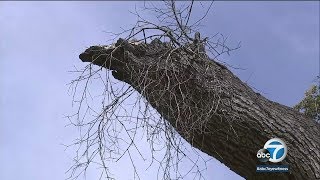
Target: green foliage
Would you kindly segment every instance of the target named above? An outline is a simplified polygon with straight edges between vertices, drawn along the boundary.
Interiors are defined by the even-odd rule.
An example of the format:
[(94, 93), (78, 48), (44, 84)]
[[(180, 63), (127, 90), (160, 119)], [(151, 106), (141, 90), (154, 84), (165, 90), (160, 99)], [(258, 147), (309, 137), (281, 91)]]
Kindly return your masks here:
[(305, 92), (305, 96), (303, 100), (293, 107), (295, 109), (305, 114), (305, 115), (314, 119), (318, 122), (320, 122), (320, 100), (319, 87), (315, 85), (313, 85)]

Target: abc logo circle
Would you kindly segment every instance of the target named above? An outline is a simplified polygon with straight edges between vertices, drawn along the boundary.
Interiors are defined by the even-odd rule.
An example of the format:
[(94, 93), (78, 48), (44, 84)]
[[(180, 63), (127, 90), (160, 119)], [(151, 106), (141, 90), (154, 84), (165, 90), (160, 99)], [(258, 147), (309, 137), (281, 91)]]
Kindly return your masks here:
[(257, 153), (257, 157), (260, 162), (265, 162), (269, 161), (270, 158), (270, 154), (268, 150), (266, 149), (260, 149)]
[(274, 138), (267, 141), (264, 146), (264, 149), (269, 150), (267, 151), (271, 154), (270, 155), (269, 161), (275, 163), (280, 162), (286, 157), (287, 151), (287, 147), (285, 143), (281, 139), (277, 138)]

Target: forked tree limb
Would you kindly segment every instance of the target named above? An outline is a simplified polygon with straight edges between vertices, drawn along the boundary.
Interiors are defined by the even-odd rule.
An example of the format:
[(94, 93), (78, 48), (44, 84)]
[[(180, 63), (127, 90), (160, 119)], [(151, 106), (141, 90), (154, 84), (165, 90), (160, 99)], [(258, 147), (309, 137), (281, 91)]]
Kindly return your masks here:
[[(89, 48), (78, 57), (84, 62), (90, 62), (94, 64), (111, 70), (114, 77), (129, 84), (145, 97), (148, 101), (177, 131), (181, 136), (193, 146), (217, 159), (239, 175), (247, 179), (286, 179), (307, 180), (320, 179), (320, 125), (289, 107), (271, 101), (259, 94), (254, 92), (248, 85), (243, 82), (224, 66), (210, 59), (206, 56), (194, 56), (187, 53), (181, 48), (171, 49), (170, 44), (154, 41), (149, 44), (132, 45), (125, 40), (119, 39), (115, 47), (93, 46)], [(261, 173), (256, 173), (256, 165), (261, 164), (256, 157), (257, 151), (262, 148), (266, 141), (274, 137), (278, 137), (285, 141), (288, 147), (288, 155), (280, 164), (288, 164), (290, 168), (290, 173), (267, 174)]]

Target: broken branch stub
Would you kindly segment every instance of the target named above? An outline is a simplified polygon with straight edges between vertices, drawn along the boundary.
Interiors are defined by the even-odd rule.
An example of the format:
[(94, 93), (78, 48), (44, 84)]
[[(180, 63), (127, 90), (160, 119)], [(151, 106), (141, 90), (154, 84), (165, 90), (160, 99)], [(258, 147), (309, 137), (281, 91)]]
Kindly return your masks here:
[[(114, 77), (129, 84), (141, 94), (176, 130), (181, 136), (193, 146), (214, 157), (223, 163), (236, 173), (248, 179), (267, 179), (271, 177), (282, 179), (313, 179), (320, 178), (320, 126), (310, 119), (308, 119), (293, 109), (271, 101), (256, 93), (224, 66), (192, 50), (191, 46), (174, 47), (157, 39), (148, 44), (141, 43), (133, 44), (120, 38), (113, 46), (92, 46), (79, 56), (83, 62), (90, 62), (94, 64), (111, 70)], [(263, 144), (272, 137), (279, 137), (287, 143), (289, 151), (294, 150), (294, 154), (289, 152), (285, 160), (280, 163), (290, 164), (291, 172), (286, 174), (256, 174), (255, 169), (258, 162), (256, 156), (257, 151), (262, 148)], [(303, 147), (310, 147), (311, 151), (303, 151)], [(306, 160), (302, 163), (300, 159)]]

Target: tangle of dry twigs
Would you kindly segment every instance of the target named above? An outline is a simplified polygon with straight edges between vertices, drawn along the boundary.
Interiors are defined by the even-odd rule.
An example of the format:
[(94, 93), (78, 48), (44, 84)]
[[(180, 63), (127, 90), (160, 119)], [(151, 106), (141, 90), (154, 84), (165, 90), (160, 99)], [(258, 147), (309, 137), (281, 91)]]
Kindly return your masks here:
[[(202, 161), (205, 165), (208, 160), (201, 157), (198, 151), (193, 151), (197, 156), (190, 157), (190, 145), (177, 133), (183, 133), (186, 138), (190, 140), (194, 131), (206, 133), (206, 121), (212, 114), (216, 113), (220, 98), (216, 96), (217, 101), (209, 103), (205, 97), (209, 94), (197, 95), (184, 93), (188, 89), (187, 82), (191, 80), (196, 81), (197, 77), (193, 76), (192, 71), (197, 71), (198, 67), (191, 67), (190, 74), (179, 74), (179, 65), (184, 57), (192, 57), (190, 61), (195, 61), (207, 56), (207, 52), (215, 59), (222, 54), (230, 52), (241, 47), (230, 48), (225, 44), (227, 39), (222, 35), (217, 34), (210, 38), (201, 38), (200, 33), (195, 31), (210, 9), (213, 3), (209, 4), (203, 16), (199, 19), (193, 20), (191, 16), (195, 5), (195, 1), (187, 2), (163, 1), (164, 6), (158, 6), (153, 3), (146, 3), (143, 8), (144, 11), (149, 11), (155, 14), (156, 20), (150, 21), (142, 17), (137, 10), (131, 13), (138, 19), (134, 26), (119, 33), (113, 33), (115, 39), (121, 36), (126, 36), (125, 41), (136, 47), (147, 48), (148, 43), (153, 44), (153, 50), (149, 50), (149, 56), (154, 56), (159, 58), (156, 64), (139, 69), (131, 67), (127, 67), (132, 74), (131, 80), (134, 87), (113, 78), (110, 70), (111, 64), (105, 64), (100, 67), (94, 66), (94, 60), (82, 69), (73, 71), (78, 77), (70, 83), (70, 88), (74, 105), (77, 109), (74, 115), (67, 116), (72, 126), (77, 127), (80, 133), (79, 138), (66, 147), (76, 148), (76, 155), (74, 159), (74, 164), (68, 171), (71, 179), (76, 179), (85, 174), (91, 165), (102, 169), (100, 178), (114, 179), (110, 166), (125, 156), (129, 158), (133, 168), (133, 179), (140, 179), (138, 168), (133, 157), (133, 153), (138, 154), (142, 160), (150, 160), (150, 166), (158, 163), (158, 179), (183, 179), (190, 175), (195, 179), (204, 179), (202, 173), (207, 167), (198, 164)], [(176, 113), (167, 116), (174, 116), (175, 124), (168, 122), (166, 117), (162, 117), (152, 106), (148, 97), (152, 96), (148, 90), (150, 86), (159, 87), (156, 93), (165, 96), (169, 94), (171, 101), (166, 103), (176, 103), (167, 107), (176, 107)], [(149, 145), (151, 158), (146, 157), (145, 152), (141, 152), (138, 142), (141, 140), (141, 136), (145, 137)], [(183, 170), (178, 166), (185, 158), (192, 166), (187, 170)], [(108, 45), (105, 48), (115, 51), (124, 43)], [(156, 48), (157, 44), (166, 47), (164, 52)], [(99, 93), (95, 88), (90, 88), (94, 85), (102, 89)], [(192, 114), (192, 109), (198, 109), (199, 114)], [(155, 103), (163, 103), (161, 95)], [(148, 78), (150, 75), (157, 76), (156, 80)], [(200, 98), (199, 102), (204, 104), (197, 104), (193, 101)], [(116, 58), (111, 51), (109, 58)], [(192, 66), (192, 62), (185, 63)], [(183, 99), (182, 103), (176, 99)], [(219, 88), (218, 85), (212, 88)]]

